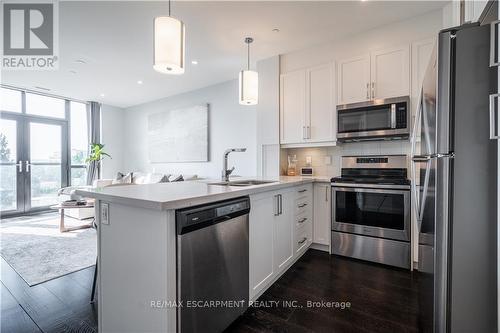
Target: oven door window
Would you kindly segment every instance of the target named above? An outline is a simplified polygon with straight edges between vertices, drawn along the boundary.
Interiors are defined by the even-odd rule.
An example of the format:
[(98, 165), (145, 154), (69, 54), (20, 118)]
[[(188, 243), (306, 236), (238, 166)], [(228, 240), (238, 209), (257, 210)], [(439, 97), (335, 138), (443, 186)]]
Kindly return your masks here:
[(391, 129), (391, 110), (390, 105), (382, 105), (378, 107), (372, 107), (368, 109), (360, 109), (341, 111), (338, 112), (338, 132), (341, 133), (358, 132), (378, 130), (384, 130)]
[(403, 194), (364, 192), (352, 192), (336, 191), (336, 205), (335, 214), (336, 222), (347, 223), (366, 226), (392, 229), (397, 230), (405, 230), (405, 198)]

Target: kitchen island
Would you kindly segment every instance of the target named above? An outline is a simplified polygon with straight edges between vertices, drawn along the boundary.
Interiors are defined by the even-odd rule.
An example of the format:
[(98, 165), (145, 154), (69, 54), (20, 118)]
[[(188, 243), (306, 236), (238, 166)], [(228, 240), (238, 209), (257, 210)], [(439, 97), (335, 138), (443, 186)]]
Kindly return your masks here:
[(260, 185), (240, 186), (214, 185), (203, 181), (115, 186), (77, 191), (82, 196), (95, 198), (96, 219), (98, 234), (98, 332), (175, 332), (177, 328), (176, 317), (177, 293), (176, 254), (177, 244), (175, 216), (176, 210), (246, 196), (250, 196), (249, 239), (249, 301), (255, 300), (305, 252), (312, 242), (313, 194), (312, 186), (314, 182), (329, 182), (328, 178), (300, 177), (282, 177), (275, 182)]

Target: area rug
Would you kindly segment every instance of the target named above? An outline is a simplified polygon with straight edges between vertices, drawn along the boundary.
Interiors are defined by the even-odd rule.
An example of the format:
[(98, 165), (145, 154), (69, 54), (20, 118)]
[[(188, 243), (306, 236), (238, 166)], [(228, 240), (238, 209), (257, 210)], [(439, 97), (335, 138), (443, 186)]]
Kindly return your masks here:
[[(3, 219), (0, 224), (0, 254), (19, 275), (31, 286), (95, 265), (97, 252), (96, 245), (96, 231), (92, 228), (79, 230), (63, 233), (59, 233), (59, 213), (51, 213), (42, 215)], [(88, 223), (89, 219), (82, 221), (65, 216), (65, 226), (74, 226)]]

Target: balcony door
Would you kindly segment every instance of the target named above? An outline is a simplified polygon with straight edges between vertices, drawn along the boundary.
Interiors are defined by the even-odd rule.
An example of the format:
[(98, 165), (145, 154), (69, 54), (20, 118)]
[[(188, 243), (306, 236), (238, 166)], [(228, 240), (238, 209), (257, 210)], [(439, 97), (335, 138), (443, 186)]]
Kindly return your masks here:
[(23, 114), (3, 113), (0, 118), (2, 132), (0, 136), (0, 155), (1, 179), (0, 190), (1, 200), (0, 207), (2, 216), (15, 215), (45, 210), (58, 202), (57, 193), (61, 187), (67, 186), (69, 170), (68, 157), (68, 126), (66, 120), (53, 119)]

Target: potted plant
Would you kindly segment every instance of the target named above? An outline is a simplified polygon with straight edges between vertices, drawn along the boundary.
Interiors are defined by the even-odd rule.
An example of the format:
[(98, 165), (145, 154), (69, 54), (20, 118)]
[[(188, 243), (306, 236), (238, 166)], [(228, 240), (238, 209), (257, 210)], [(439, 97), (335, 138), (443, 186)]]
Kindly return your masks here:
[(103, 159), (107, 157), (112, 158), (109, 154), (104, 151), (104, 144), (96, 143), (91, 143), (91, 149), (89, 157), (86, 159), (86, 163), (88, 163), (87, 184), (90, 186), (98, 174), (98, 170), (100, 169), (100, 164)]

